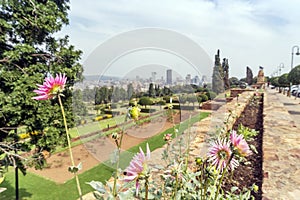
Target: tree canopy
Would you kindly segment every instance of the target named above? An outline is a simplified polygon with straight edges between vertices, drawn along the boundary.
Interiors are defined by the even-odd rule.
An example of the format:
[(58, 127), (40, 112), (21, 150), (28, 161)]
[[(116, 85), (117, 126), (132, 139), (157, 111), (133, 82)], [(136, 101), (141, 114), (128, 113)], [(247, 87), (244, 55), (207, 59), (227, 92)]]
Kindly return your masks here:
[[(54, 33), (58, 32), (63, 26), (69, 24), (67, 12), (69, 9), (68, 0), (50, 0), (46, 1), (38, 0), (4, 0), (0, 2), (0, 109), (0, 143), (9, 145), (13, 144), (18, 151), (29, 151), (31, 146), (34, 145), (36, 153), (40, 155), (41, 151), (50, 151), (54, 149), (56, 145), (65, 144), (66, 141), (60, 109), (57, 105), (57, 100), (36, 101), (31, 98), (36, 95), (32, 91), (37, 88), (36, 84), (42, 84), (45, 77), (51, 74), (60, 73), (64, 73), (68, 78), (63, 100), (69, 126), (73, 126), (72, 103), (72, 92), (70, 88), (74, 83), (82, 78), (82, 67), (78, 62), (82, 52), (69, 44), (68, 36), (61, 38), (54, 37)], [(17, 135), (22, 131), (29, 133), (30, 139), (25, 141), (20, 139)], [(3, 164), (10, 165), (7, 152), (5, 157), (1, 156)], [(0, 149), (0, 154), (3, 154), (5, 149), (3, 144)], [(17, 162), (17, 164), (22, 168), (23, 162)]]
[(295, 67), (290, 71), (290, 73), (288, 75), (288, 80), (293, 84), (300, 84), (300, 65), (299, 65)]

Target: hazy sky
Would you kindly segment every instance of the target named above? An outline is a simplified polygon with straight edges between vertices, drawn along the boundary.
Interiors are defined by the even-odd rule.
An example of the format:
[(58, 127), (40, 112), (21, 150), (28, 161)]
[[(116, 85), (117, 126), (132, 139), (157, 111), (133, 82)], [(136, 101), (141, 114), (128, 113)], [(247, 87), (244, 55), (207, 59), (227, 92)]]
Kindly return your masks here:
[[(217, 49), (221, 49), (221, 58), (225, 57), (229, 59), (230, 71), (230, 76), (245, 77), (246, 71), (246, 66), (250, 66), (256, 76), (259, 66), (263, 66), (267, 76), (273, 73), (281, 63), (285, 63), (283, 72), (288, 72), (291, 68), (291, 52), (294, 45), (300, 45), (300, 0), (163, 0), (85, 0), (71, 0), (71, 9), (69, 13), (70, 25), (64, 28), (60, 35), (66, 34), (70, 36), (70, 42), (77, 48), (83, 50), (82, 62), (84, 66), (86, 74), (110, 73), (122, 76), (133, 69), (131, 68), (153, 64), (159, 64), (176, 68), (183, 76), (191, 70), (192, 65), (200, 65), (196, 58), (187, 58), (185, 54), (188, 50), (196, 55), (198, 47), (192, 48), (186, 47), (180, 52), (179, 47), (175, 50), (170, 47), (159, 55), (157, 49), (135, 51), (134, 47), (121, 51), (115, 50), (124, 48), (123, 42), (114, 43), (114, 48), (111, 53), (109, 48), (106, 52), (103, 43), (110, 43), (124, 33), (145, 28), (155, 28), (172, 31), (188, 39), (176, 40), (176, 37), (170, 37), (169, 41), (165, 42), (166, 36), (162, 37), (162, 43), (172, 43), (178, 47), (183, 46), (191, 40), (206, 52), (201, 52), (203, 62), (199, 74), (205, 73), (210, 64), (212, 65)], [(101, 60), (88, 62), (96, 48), (100, 49), (93, 57), (97, 55), (108, 58), (104, 67)], [(169, 57), (165, 54), (182, 59), (173, 62), (171, 57), (162, 61), (160, 57)], [(294, 56), (294, 65), (300, 64), (300, 56)], [(149, 55), (156, 55), (156, 59), (149, 60)], [(152, 47), (157, 47), (156, 42)], [(205, 53), (209, 59), (205, 58)], [(159, 44), (160, 40), (156, 38)]]

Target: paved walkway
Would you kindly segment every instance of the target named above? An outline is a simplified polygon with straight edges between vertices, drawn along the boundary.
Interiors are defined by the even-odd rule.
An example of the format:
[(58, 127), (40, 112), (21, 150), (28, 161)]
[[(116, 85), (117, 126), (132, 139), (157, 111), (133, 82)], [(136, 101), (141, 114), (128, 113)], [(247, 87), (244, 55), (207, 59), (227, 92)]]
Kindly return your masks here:
[(300, 199), (300, 103), (300, 99), (296, 99), (293, 97), (288, 97), (275, 90), (267, 89), (266, 88), (264, 108), (264, 127), (263, 146), (264, 158), (263, 165), (264, 177), (262, 191), (263, 189), (263, 200), (296, 200)]

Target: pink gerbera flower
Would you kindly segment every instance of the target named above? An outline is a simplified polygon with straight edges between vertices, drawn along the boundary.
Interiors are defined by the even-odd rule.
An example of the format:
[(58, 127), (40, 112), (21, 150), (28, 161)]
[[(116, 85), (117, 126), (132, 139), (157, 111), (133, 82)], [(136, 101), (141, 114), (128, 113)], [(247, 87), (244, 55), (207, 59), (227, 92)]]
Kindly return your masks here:
[(230, 138), (232, 144), (235, 149), (239, 154), (240, 155), (244, 157), (250, 155), (252, 153), (248, 145), (243, 136), (244, 135), (237, 135), (236, 131), (233, 130), (231, 133)]
[(63, 74), (59, 73), (61, 74), (56, 74), (56, 76), (54, 79), (51, 74), (49, 77), (46, 77), (44, 82), (43, 85), (37, 84), (38, 87), (40, 87), (36, 90), (33, 91), (39, 95), (35, 97), (33, 97), (33, 99), (38, 100), (46, 100), (51, 99), (63, 91), (66, 83), (67, 77)]
[(234, 168), (238, 166), (238, 162), (232, 157), (232, 152), (230, 149), (230, 144), (228, 141), (219, 139), (217, 140), (210, 145), (212, 145), (209, 150), (208, 155), (209, 160), (215, 167), (221, 171), (228, 167), (228, 168), (233, 170)]
[(127, 182), (136, 181), (136, 195), (138, 195), (139, 187), (140, 187), (139, 180), (144, 178), (147, 176), (148, 172), (148, 168), (147, 161), (151, 160), (150, 159), (150, 151), (148, 143), (147, 142), (146, 149), (146, 156), (144, 153), (142, 149), (140, 147), (140, 152), (135, 155), (131, 161), (129, 165), (125, 170), (124, 173), (125, 177), (123, 180)]

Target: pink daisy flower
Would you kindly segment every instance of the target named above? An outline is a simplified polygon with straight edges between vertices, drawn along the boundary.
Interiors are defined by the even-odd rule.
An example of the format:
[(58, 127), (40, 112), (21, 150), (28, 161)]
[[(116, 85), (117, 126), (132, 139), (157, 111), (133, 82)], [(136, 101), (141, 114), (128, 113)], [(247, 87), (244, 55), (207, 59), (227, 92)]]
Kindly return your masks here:
[(123, 180), (126, 182), (136, 181), (136, 196), (138, 195), (139, 187), (140, 187), (139, 180), (145, 178), (145, 177), (148, 173), (148, 168), (147, 161), (151, 160), (150, 159), (150, 151), (148, 143), (147, 142), (146, 149), (146, 156), (145, 154), (141, 148), (140, 147), (140, 152), (135, 155), (131, 161), (128, 167), (125, 169), (124, 174), (125, 176)]
[(244, 135), (237, 135), (236, 131), (233, 130), (231, 133), (230, 138), (230, 140), (232, 144), (235, 149), (239, 154), (240, 155), (244, 157), (250, 155), (252, 153), (248, 145), (243, 136)]
[[(212, 145), (209, 150), (208, 153), (208, 161), (213, 163), (211, 164), (221, 171), (223, 171), (227, 166), (228, 165), (228, 168), (232, 170), (236, 167), (238, 166), (238, 161), (233, 158), (231, 158), (232, 154), (232, 152), (230, 149), (230, 144), (228, 141), (219, 139), (217, 140), (210, 145)], [(229, 166), (228, 164), (227, 164), (229, 161), (230, 160)]]
[(63, 91), (66, 83), (67, 77), (63, 74), (59, 73), (61, 74), (56, 74), (56, 76), (54, 79), (51, 74), (49, 77), (46, 77), (44, 82), (43, 85), (37, 84), (38, 87), (40, 87), (36, 90), (33, 91), (39, 95), (35, 97), (33, 97), (33, 99), (38, 100), (46, 100), (51, 99)]

